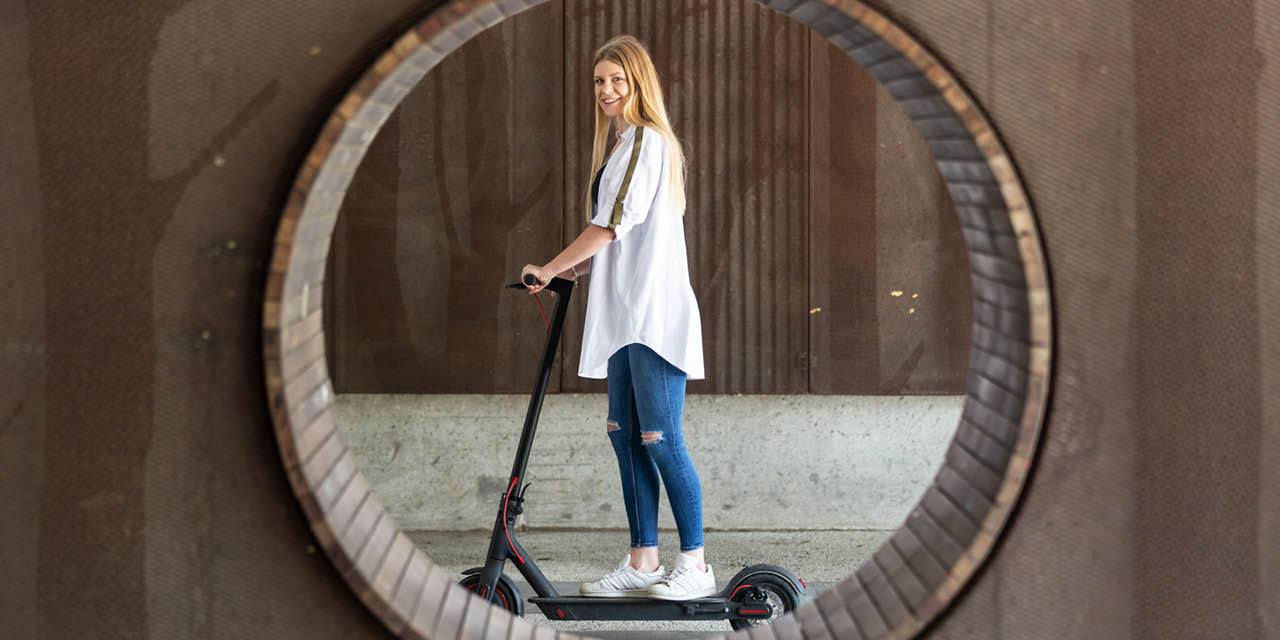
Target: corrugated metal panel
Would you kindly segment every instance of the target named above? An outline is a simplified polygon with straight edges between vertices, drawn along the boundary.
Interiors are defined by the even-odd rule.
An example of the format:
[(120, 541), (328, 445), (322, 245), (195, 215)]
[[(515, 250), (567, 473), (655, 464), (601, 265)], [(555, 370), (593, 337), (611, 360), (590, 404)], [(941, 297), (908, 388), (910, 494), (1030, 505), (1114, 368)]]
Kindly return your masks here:
[(815, 34), (811, 58), (811, 184), (814, 193), (811, 208), (811, 360), (810, 391), (821, 393), (963, 393), (971, 323), (970, 286), (962, 231), (928, 145), (886, 89), (843, 52)]
[[(560, 213), (564, 206), (561, 173), (560, 37), (561, 17), (558, 6), (546, 5), (529, 10), (484, 32), (444, 59), (407, 97), (376, 138), (348, 192), (333, 245), (333, 279), (327, 305), (335, 385), (338, 392), (525, 392), (536, 368), (544, 334), (536, 305), (525, 296), (499, 287), (515, 279), (522, 264), (548, 259), (560, 246)], [(550, 389), (557, 392), (559, 376), (554, 374)]]
[[(769, 10), (741, 2), (566, 2), (565, 80), (567, 193), (580, 194), (586, 189), (593, 113), (589, 65), (594, 50), (614, 34), (631, 33), (647, 44), (661, 75), (675, 132), (684, 142), (689, 167), (686, 224), (691, 274), (703, 317), (708, 381), (690, 385), (691, 392), (801, 392), (806, 389), (807, 237), (806, 73), (808, 29)], [(577, 363), (580, 314), (566, 333), (565, 361)], [(566, 212), (566, 242), (581, 229), (586, 215), (572, 206)], [(565, 378), (565, 389), (594, 388), (569, 377)]]
[[(335, 295), (329, 297), (331, 357), (340, 391), (461, 392), (525, 391), (542, 334), (533, 302), (488, 290), (529, 262), (545, 262), (580, 233), (588, 217), (579, 200), (587, 187), (593, 113), (590, 60), (596, 48), (615, 34), (631, 32), (647, 44), (660, 72), (670, 113), (689, 160), (687, 234), (692, 281), (702, 310), (708, 380), (691, 384), (691, 392), (794, 393), (960, 392), (968, 350), (969, 290), (960, 233), (926, 146), (903, 113), (859, 66), (808, 28), (766, 8), (734, 0), (707, 2), (608, 2), (577, 0), (547, 3), (483, 33), (444, 60), (409, 97), (375, 143), (351, 186), (333, 249)], [(576, 376), (586, 298), (583, 288), (574, 299), (552, 390), (603, 391), (605, 384)], [(915, 313), (904, 303), (919, 294)]]
[(368, 151), (350, 186), (335, 228), (331, 257), (327, 269), (325, 307), (330, 330), (326, 334), (326, 349), (335, 356), (330, 359), (329, 367), (336, 389), (343, 390), (396, 389), (400, 372), (413, 362), (414, 354), (407, 331), (407, 319), (400, 293), (400, 266), (396, 258), (396, 203), (400, 173), (400, 111), (390, 116)]
[(962, 229), (929, 147), (912, 122), (883, 86), (875, 85), (875, 120), (876, 168), (874, 184), (876, 221), (876, 276), (874, 300), (881, 370), (878, 386), (858, 392), (873, 393), (962, 393), (968, 366), (969, 336), (972, 326), (971, 285)]
[(874, 393), (880, 384), (880, 345), (876, 298), (880, 286), (877, 279), (878, 247), (876, 192), (877, 151), (875, 122), (877, 114), (876, 81), (844, 53), (818, 36), (812, 37), (810, 77), (811, 150), (810, 269), (810, 391), (818, 393)]

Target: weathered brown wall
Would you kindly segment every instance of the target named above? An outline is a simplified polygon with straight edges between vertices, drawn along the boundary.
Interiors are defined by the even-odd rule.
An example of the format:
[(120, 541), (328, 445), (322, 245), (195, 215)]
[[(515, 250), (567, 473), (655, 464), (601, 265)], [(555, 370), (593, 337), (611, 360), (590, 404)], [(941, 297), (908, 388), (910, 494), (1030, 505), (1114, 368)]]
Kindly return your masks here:
[(312, 546), (311, 536), (283, 477), (263, 399), (259, 324), (264, 276), (279, 206), (314, 131), (365, 64), (421, 13), (411, 2), (360, 3), (151, 2), (147, 3), (0, 3), (1, 132), (0, 210), (6, 223), (0, 262), (3, 325), (0, 489), (5, 508), (0, 533), (0, 636), (10, 638), (376, 637), (383, 632)]
[[(885, 91), (851, 59), (802, 24), (745, 0), (680, 3), (549, 1), (472, 40), (429, 75), (382, 131), (354, 180), (340, 218), (326, 305), (334, 330), (327, 338), (338, 392), (527, 392), (542, 336), (534, 303), (496, 289), (528, 262), (545, 262), (582, 231), (593, 120), (590, 61), (596, 47), (613, 35), (630, 32), (649, 45), (659, 69), (674, 125), (689, 159), (687, 227), (691, 275), (703, 318), (708, 380), (691, 384), (690, 391), (721, 393), (963, 393), (971, 314), (962, 232), (924, 141)], [(579, 294), (568, 320), (552, 390), (604, 391), (604, 383), (577, 377), (585, 297)], [(405, 130), (401, 121), (412, 118), (421, 128)]]
[[(0, 636), (19, 638), (348, 638), (385, 636), (323, 557), (307, 552), (312, 538), (281, 473), (263, 398), (258, 326), (262, 281), (277, 212), (311, 137), (351, 81), (423, 8), (407, 2), (315, 2), (0, 4), (0, 205), (7, 233), (0, 235), (0, 380), (0, 571)], [(945, 638), (1280, 638), (1280, 240), (1276, 211), (1280, 173), (1280, 0), (1205, 4), (959, 0), (946, 3), (875, 1), (939, 54), (991, 114), (1023, 176), (1038, 213), (1051, 271), (1057, 327), (1053, 395), (1040, 456), (1023, 504), (987, 567), (932, 632)], [(866, 157), (839, 159), (867, 170)]]
[[(1051, 272), (1057, 328), (1053, 396), (1040, 459), (1019, 513), (987, 569), (935, 632), (946, 638), (1082, 637), (1191, 638), (1280, 637), (1275, 603), (1280, 544), (1272, 516), (1280, 507), (1260, 486), (1280, 484), (1276, 467), (1259, 467), (1265, 456), (1274, 461), (1278, 416), (1260, 417), (1264, 397), (1275, 396), (1275, 358), (1259, 360), (1277, 349), (1274, 318), (1258, 313), (1259, 304), (1272, 304), (1278, 290), (1258, 287), (1263, 278), (1275, 284), (1277, 262), (1256, 252), (1275, 245), (1276, 201), (1259, 199), (1259, 173), (1275, 174), (1280, 139), (1262, 134), (1259, 110), (1275, 103), (1280, 87), (1259, 85), (1260, 66), (1280, 59), (1275, 27), (1258, 32), (1255, 15), (1276, 18), (1280, 3), (1261, 0), (1200, 7), (1163, 3), (1087, 3), (1053, 8), (1041, 2), (889, 4), (888, 9), (946, 59), (992, 116), (1023, 175), (1040, 220)], [(1258, 383), (1271, 379), (1269, 395)], [(1272, 443), (1260, 452), (1260, 437)]]
[[(563, 182), (561, 6), (548, 2), (482, 33), (431, 71), (385, 124), (353, 180), (335, 231), (325, 303), (331, 332), (326, 335), (335, 386), (338, 391), (478, 393), (527, 389), (541, 353), (543, 333), (535, 303), (499, 286), (515, 280), (527, 259), (558, 250), (566, 198)], [(559, 391), (560, 376), (553, 376), (550, 390)]]

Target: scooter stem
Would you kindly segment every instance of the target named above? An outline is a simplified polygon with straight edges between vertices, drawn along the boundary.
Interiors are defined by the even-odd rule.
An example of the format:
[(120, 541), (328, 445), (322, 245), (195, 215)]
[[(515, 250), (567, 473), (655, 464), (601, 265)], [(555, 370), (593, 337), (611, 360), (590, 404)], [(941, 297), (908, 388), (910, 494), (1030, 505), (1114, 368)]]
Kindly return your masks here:
[[(507, 489), (501, 499), (487, 559), (478, 582), (479, 594), (487, 602), (492, 602), (505, 560), (512, 555), (517, 556), (517, 567), (540, 595), (556, 596), (554, 589), (519, 545), (511, 529), (523, 501), (523, 480), (548, 382), (573, 287), (573, 282), (554, 277), (546, 288), (556, 293), (557, 302), (550, 325), (540, 364)], [(516, 282), (507, 288), (520, 288), (528, 285)], [(515, 498), (514, 510), (509, 511), (511, 499)]]
[(572, 281), (554, 277), (545, 288), (556, 293), (557, 301), (549, 329), (536, 379), (533, 393), (531, 397), (510, 478), (517, 478), (517, 485), (511, 489), (517, 495), (521, 493), (519, 489), (524, 477), (551, 370), (553, 366), (564, 322), (574, 285)]

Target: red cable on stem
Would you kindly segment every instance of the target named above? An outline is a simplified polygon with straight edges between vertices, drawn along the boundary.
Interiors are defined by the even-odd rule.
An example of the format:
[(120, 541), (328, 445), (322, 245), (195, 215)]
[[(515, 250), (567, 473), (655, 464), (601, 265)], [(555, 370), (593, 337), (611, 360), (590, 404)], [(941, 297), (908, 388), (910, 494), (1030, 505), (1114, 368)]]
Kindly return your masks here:
[(544, 321), (545, 329), (548, 334), (549, 332), (549, 323), (546, 317), (545, 312), (539, 298), (535, 292), (534, 297), (536, 302), (537, 302), (540, 313)]

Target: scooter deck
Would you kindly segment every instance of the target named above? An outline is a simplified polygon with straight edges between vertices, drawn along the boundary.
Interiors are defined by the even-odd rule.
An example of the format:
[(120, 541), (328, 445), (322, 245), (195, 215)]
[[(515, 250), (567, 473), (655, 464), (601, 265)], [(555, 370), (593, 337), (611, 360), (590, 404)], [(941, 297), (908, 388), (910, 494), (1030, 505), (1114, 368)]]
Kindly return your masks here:
[[(528, 599), (529, 603), (537, 605), (549, 619), (573, 620), (724, 620), (744, 616), (738, 610), (741, 604), (722, 597), (709, 597), (683, 601), (671, 601), (642, 597), (598, 597), (564, 596), (553, 598), (533, 597)], [(769, 611), (761, 611), (748, 617), (769, 617)]]

